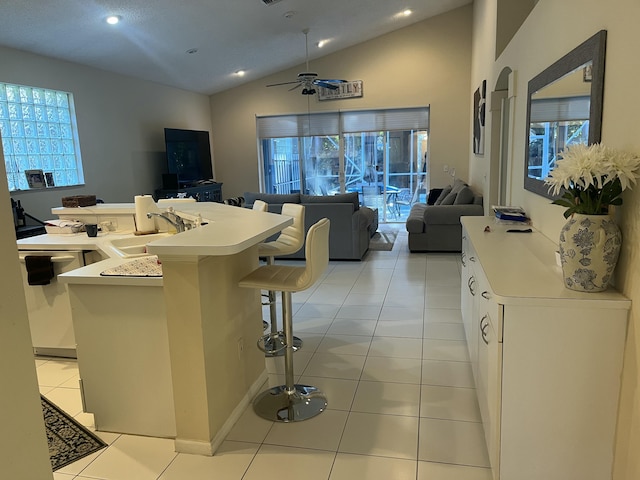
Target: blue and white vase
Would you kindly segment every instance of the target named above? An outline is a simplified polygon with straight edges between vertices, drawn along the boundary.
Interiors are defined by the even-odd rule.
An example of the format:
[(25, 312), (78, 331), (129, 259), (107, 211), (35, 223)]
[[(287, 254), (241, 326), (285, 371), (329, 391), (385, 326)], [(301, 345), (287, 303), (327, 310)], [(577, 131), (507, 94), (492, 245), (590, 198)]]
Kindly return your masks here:
[(621, 247), (621, 232), (616, 223), (607, 215), (596, 215), (574, 214), (563, 227), (560, 234), (559, 250), (561, 259), (564, 283), (567, 289), (585, 292), (598, 292), (606, 290), (612, 278)]

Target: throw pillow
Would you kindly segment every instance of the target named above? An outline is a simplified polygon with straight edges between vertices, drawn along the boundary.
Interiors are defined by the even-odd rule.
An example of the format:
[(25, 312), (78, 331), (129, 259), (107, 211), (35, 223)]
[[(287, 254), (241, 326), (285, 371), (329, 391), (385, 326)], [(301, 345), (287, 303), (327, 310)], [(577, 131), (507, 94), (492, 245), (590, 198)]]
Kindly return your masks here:
[(474, 197), (474, 193), (468, 186), (464, 186), (458, 193), (455, 199), (454, 203), (455, 205), (462, 204), (472, 204)]
[(441, 204), (445, 197), (446, 199), (447, 195), (449, 195), (452, 190), (452, 188), (450, 185), (442, 189), (442, 191), (438, 197), (434, 204), (437, 205)]
[(457, 193), (463, 188), (468, 185), (465, 182), (458, 178), (457, 177), (454, 181), (451, 191)]
[(455, 201), (458, 194), (457, 192), (451, 191), (442, 201), (439, 205), (453, 205)]
[(442, 192), (443, 189), (438, 188), (434, 188), (429, 191), (427, 199), (427, 205), (434, 205), (439, 196)]

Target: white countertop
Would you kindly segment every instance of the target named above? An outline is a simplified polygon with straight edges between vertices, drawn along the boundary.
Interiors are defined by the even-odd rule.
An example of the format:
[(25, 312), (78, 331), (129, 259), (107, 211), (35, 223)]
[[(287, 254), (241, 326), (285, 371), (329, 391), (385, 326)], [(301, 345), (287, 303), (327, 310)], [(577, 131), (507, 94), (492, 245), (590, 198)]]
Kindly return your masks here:
[(47, 234), (35, 236), (17, 240), (18, 250), (99, 250), (109, 257), (118, 257), (109, 247), (109, 242), (116, 239), (128, 238), (132, 236), (133, 232), (125, 233), (127, 232), (120, 233), (110, 232), (104, 233), (100, 232), (97, 237), (88, 237), (85, 232), (71, 234)]
[[(294, 222), (290, 217), (220, 204), (207, 202), (175, 204), (175, 212), (188, 219), (194, 219), (199, 213), (207, 224), (197, 228), (151, 241), (147, 246), (149, 254), (177, 256), (214, 256), (235, 254), (263, 241)], [(108, 259), (59, 275), (61, 280), (68, 283), (84, 283), (124, 285), (162, 285), (162, 278), (138, 277), (101, 277), (100, 272), (135, 259), (121, 257), (111, 244), (113, 240), (133, 237), (134, 233), (101, 233), (96, 237), (89, 237), (84, 232), (76, 234), (43, 235), (17, 240), (18, 250), (98, 250)], [(90, 207), (78, 207), (85, 211), (95, 208), (95, 213), (110, 215), (115, 212), (132, 213), (136, 207), (132, 204), (101, 204)], [(51, 211), (62, 213), (69, 210), (77, 212), (77, 208), (59, 208)]]
[[(555, 257), (557, 245), (534, 228), (531, 233), (506, 233), (507, 229), (526, 229), (528, 225), (498, 223), (494, 217), (462, 216), (461, 221), (467, 232), (470, 241), (477, 254), (498, 303), (505, 304), (526, 304), (533, 299), (547, 299), (549, 303), (567, 305), (567, 301), (593, 302), (593, 308), (604, 307), (606, 302), (612, 308), (615, 301), (620, 308), (630, 308), (630, 300), (611, 287), (604, 292), (594, 293), (577, 292), (564, 287), (561, 267), (557, 265)], [(490, 227), (490, 232), (484, 232), (486, 226)]]
[(80, 207), (55, 207), (50, 210), (55, 215), (85, 215), (89, 214), (104, 215), (129, 214), (135, 214), (135, 205), (132, 203), (108, 203), (103, 204), (97, 204), (92, 206)]
[(205, 202), (183, 204), (176, 208), (176, 212), (188, 219), (194, 219), (199, 213), (207, 225), (176, 235), (164, 238), (151, 242), (148, 246), (148, 251), (153, 254), (163, 255), (214, 256), (236, 254), (251, 246), (261, 242), (293, 223), (293, 218), (281, 215), (255, 211), (250, 209), (228, 206), (224, 204)]

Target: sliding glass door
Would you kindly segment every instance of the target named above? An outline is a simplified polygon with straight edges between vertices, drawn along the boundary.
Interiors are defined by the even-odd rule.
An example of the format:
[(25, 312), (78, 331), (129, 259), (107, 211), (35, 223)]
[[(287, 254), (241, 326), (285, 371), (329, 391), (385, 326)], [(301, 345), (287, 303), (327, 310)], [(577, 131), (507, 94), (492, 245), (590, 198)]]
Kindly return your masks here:
[[(423, 108), (417, 122), (413, 109), (394, 111), (355, 112), (324, 114), (320, 117), (298, 116), (259, 117), (258, 127), (263, 187), (263, 191), (270, 193), (291, 193), (298, 192), (316, 195), (332, 195), (348, 192), (358, 192), (362, 205), (378, 209), (379, 222), (405, 222), (412, 204), (418, 201), (424, 202), (428, 184), (428, 128), (403, 128), (403, 123), (417, 126), (428, 125), (428, 108)], [(283, 134), (312, 133), (316, 130), (330, 130), (337, 127), (337, 134), (294, 135), (278, 136)], [(372, 126), (388, 126), (394, 129), (366, 130)], [(397, 122), (398, 112), (405, 115)], [(335, 115), (338, 121), (333, 121), (329, 115)]]

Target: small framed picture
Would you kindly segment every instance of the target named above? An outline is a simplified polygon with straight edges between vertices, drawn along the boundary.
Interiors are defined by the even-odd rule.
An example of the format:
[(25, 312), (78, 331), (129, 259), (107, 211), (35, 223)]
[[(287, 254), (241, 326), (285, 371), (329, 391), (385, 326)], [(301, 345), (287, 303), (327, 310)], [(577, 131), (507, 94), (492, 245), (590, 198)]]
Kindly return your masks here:
[(49, 187), (53, 187), (55, 186), (53, 173), (51, 172), (46, 172), (45, 174), (46, 186)]
[(25, 170), (26, 178), (30, 189), (34, 189), (45, 188), (46, 186), (45, 182), (45, 178), (42, 170)]

